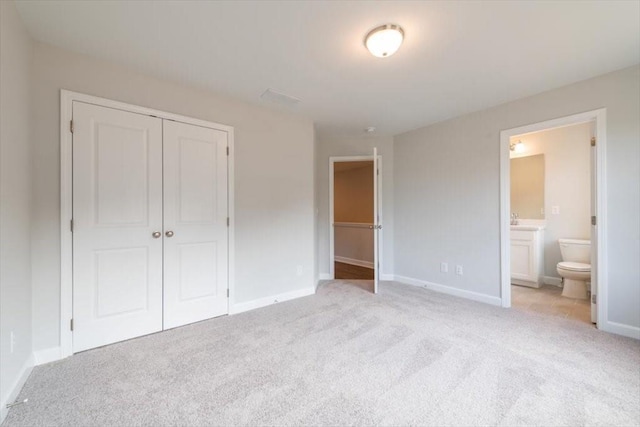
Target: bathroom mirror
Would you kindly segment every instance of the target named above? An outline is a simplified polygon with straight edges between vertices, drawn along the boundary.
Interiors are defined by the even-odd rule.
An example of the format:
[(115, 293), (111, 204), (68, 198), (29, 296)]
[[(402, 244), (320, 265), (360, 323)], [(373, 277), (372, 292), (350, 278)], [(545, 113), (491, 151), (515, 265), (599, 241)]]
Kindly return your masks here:
[(544, 209), (545, 191), (545, 171), (544, 154), (530, 156), (514, 158), (510, 159), (511, 213), (517, 213), (518, 217), (522, 219), (545, 219)]

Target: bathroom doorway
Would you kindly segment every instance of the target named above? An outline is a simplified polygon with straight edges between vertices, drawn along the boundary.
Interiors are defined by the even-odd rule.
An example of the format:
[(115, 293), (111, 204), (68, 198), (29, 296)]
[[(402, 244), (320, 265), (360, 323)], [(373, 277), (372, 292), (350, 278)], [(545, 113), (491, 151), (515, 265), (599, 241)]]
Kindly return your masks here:
[(502, 305), (549, 315), (569, 318), (602, 327), (606, 318), (606, 287), (603, 242), (605, 220), (604, 203), (604, 185), (605, 109), (507, 130), (501, 132), (501, 257)]
[(376, 268), (379, 264), (376, 254), (376, 246), (382, 245), (378, 235), (381, 224), (379, 209), (381, 199), (378, 170), (381, 157), (367, 156), (330, 158), (330, 268), (331, 277), (336, 280), (363, 281), (361, 285), (375, 292)]

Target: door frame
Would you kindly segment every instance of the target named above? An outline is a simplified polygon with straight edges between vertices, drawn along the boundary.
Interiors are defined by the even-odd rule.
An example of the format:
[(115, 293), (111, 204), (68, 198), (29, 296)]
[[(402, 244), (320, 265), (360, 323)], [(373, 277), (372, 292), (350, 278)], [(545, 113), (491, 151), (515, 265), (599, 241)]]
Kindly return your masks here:
[(74, 101), (165, 119), (227, 132), (229, 152), (227, 161), (228, 189), (228, 214), (229, 218), (228, 239), (228, 287), (229, 291), (228, 310), (235, 304), (235, 255), (234, 186), (234, 128), (230, 126), (121, 102), (62, 89), (60, 93), (60, 246), (61, 253), (60, 266), (60, 359), (73, 355), (73, 333), (70, 327), (70, 323), (73, 316), (73, 296), (72, 233), (70, 227), (73, 209), (72, 160), (72, 132), (70, 127)]
[(501, 306), (507, 308), (511, 306), (510, 247), (510, 137), (590, 122), (595, 123), (595, 130), (596, 144), (595, 149), (596, 159), (595, 168), (596, 188), (590, 190), (596, 192), (595, 215), (597, 219), (596, 234), (596, 255), (597, 263), (596, 267), (597, 305), (597, 327), (603, 330), (613, 332), (609, 325), (607, 313), (608, 288), (607, 275), (607, 242), (606, 175), (606, 108), (594, 110), (501, 131), (500, 136), (500, 232), (501, 276)]
[[(329, 157), (329, 219), (328, 223), (329, 227), (329, 272), (330, 280), (335, 280), (335, 250), (334, 215), (334, 167), (336, 162), (345, 162), (374, 161), (374, 155), (368, 155), (364, 156), (335, 156)], [(383, 225), (382, 202), (382, 173), (377, 173), (378, 186), (377, 190), (378, 202), (378, 224)], [(379, 277), (382, 277), (381, 270), (383, 263), (383, 233), (378, 232), (378, 264), (379, 262), (378, 273)], [(378, 170), (382, 170), (382, 156), (378, 154)]]

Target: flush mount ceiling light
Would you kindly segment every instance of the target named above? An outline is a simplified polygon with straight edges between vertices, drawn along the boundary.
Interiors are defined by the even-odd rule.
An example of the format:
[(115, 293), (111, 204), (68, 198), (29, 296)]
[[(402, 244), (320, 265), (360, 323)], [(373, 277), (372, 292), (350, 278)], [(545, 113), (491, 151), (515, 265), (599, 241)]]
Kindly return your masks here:
[(387, 24), (378, 27), (370, 31), (366, 36), (364, 41), (365, 45), (372, 55), (382, 58), (393, 55), (399, 48), (403, 41), (404, 35), (404, 31), (399, 25), (391, 24)]

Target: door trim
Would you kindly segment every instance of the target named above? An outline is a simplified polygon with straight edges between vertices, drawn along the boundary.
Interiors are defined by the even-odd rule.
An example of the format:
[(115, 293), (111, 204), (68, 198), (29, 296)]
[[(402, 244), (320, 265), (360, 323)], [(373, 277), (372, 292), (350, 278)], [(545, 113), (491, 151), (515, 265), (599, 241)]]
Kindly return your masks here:
[(234, 127), (184, 116), (75, 92), (62, 89), (60, 93), (60, 236), (61, 240), (60, 279), (60, 359), (73, 355), (73, 348), (72, 343), (73, 335), (69, 325), (73, 315), (73, 302), (72, 234), (70, 228), (73, 207), (72, 198), (72, 136), (70, 125), (74, 101), (150, 116), (223, 131), (227, 132), (229, 151), (227, 172), (228, 176), (228, 214), (229, 218), (228, 241), (228, 287), (229, 291), (228, 310), (235, 304), (235, 243), (234, 198)]
[(596, 147), (596, 211), (597, 223), (596, 232), (597, 240), (596, 253), (597, 259), (596, 272), (597, 294), (597, 328), (614, 333), (614, 329), (608, 320), (607, 305), (608, 288), (607, 275), (607, 214), (606, 203), (607, 197), (606, 176), (606, 108), (599, 109), (510, 129), (502, 130), (500, 134), (500, 220), (501, 298), (501, 306), (507, 308), (511, 306), (510, 249), (510, 153), (509, 143), (512, 136), (525, 134), (583, 123), (595, 122)]
[[(335, 280), (335, 246), (334, 223), (334, 166), (336, 162), (374, 161), (374, 155), (368, 155), (366, 156), (335, 156), (329, 158), (329, 234), (329, 280)], [(382, 194), (382, 173), (378, 173), (378, 210), (379, 224), (384, 224), (382, 204), (383, 203)], [(378, 271), (379, 277), (383, 277), (381, 271), (383, 263), (383, 233), (379, 233), (379, 266)], [(378, 169), (382, 171), (382, 156), (378, 154)]]

